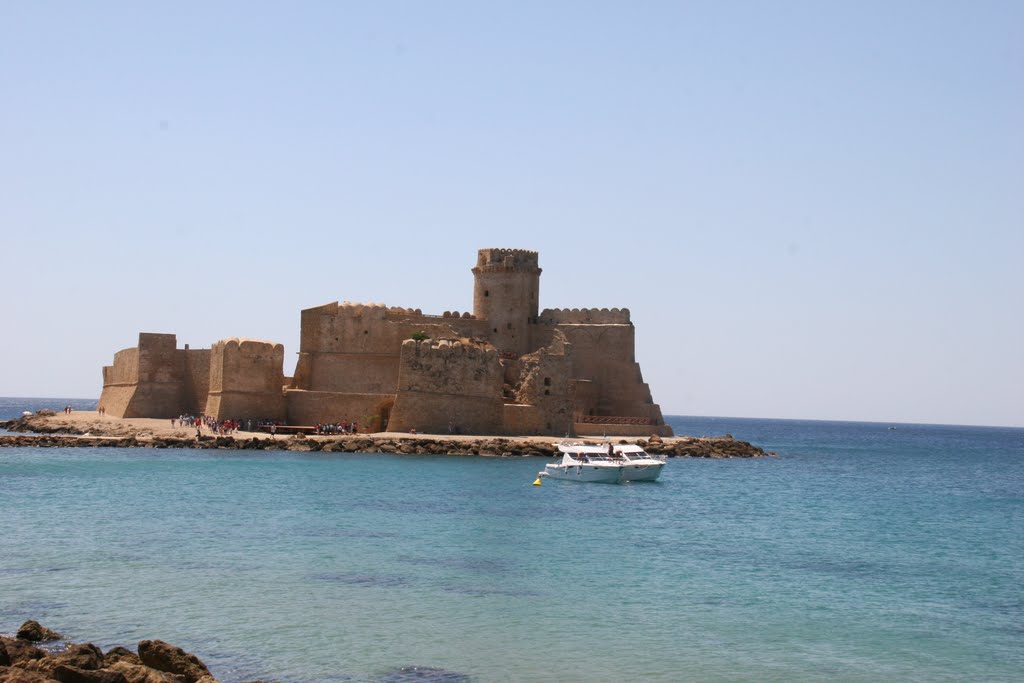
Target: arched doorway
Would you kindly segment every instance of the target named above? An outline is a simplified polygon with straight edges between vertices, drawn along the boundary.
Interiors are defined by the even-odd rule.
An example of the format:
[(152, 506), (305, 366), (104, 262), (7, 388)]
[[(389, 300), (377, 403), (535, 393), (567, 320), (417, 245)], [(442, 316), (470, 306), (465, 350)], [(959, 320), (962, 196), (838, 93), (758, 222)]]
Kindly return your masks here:
[(379, 427), (379, 431), (384, 432), (388, 431), (388, 427), (390, 419), (390, 414), (394, 404), (394, 399), (390, 399), (379, 405), (377, 411), (377, 415)]

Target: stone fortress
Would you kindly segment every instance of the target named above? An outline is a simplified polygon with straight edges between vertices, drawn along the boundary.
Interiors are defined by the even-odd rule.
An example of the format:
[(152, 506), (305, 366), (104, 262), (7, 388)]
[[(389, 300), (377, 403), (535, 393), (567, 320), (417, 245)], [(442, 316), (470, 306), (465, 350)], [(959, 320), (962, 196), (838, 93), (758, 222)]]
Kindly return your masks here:
[(538, 309), (540, 274), (537, 252), (511, 249), (481, 249), (474, 269), (473, 313), (445, 312), (441, 315), (424, 315), (421, 311), (378, 304), (331, 303), (302, 311), (299, 356), (293, 377), (283, 375), (284, 347), (278, 343), (235, 338), (218, 341), (208, 349), (177, 349), (175, 334), (140, 333), (138, 346), (115, 353), (113, 365), (103, 368), (103, 388), (99, 406), (111, 416), (169, 418), (188, 413), (223, 419), (267, 419), (295, 425), (357, 421), (361, 431), (411, 431), (442, 434), (586, 436), (611, 435), (634, 436), (672, 436), (634, 358), (634, 329), (628, 309)]

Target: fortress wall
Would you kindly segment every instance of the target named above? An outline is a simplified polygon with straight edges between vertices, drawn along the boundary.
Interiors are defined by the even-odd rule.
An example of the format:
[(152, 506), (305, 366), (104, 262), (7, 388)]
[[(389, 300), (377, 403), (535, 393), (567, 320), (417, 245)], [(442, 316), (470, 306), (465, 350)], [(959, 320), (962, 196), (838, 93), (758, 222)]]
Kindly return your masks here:
[(453, 432), (463, 434), (490, 435), (503, 433), (503, 404), (500, 396), (491, 398), (471, 397), (452, 394), (435, 394), (411, 391), (398, 392), (390, 416), (389, 431), (409, 431), (413, 428), (422, 433), (444, 434)]
[(109, 415), (119, 417), (171, 417), (182, 402), (183, 370), (181, 360), (176, 352), (176, 337), (172, 334), (140, 333), (138, 347), (123, 350), (115, 354), (114, 364), (104, 371), (104, 385), (99, 404)]
[(177, 352), (183, 356), (185, 372), (184, 383), (184, 393), (185, 403), (182, 407), (182, 412), (194, 415), (206, 414), (206, 406), (209, 393), (211, 349), (184, 349)]
[[(573, 349), (561, 332), (556, 331), (550, 344), (536, 352), (521, 356), (518, 361), (520, 372), (518, 389), (516, 393), (516, 403), (537, 407), (537, 421), (532, 423), (532, 431), (526, 432), (552, 435), (565, 434), (571, 431), (573, 416), (573, 398), (571, 378)], [(506, 407), (505, 420), (521, 420), (522, 411), (509, 411)], [(511, 433), (515, 433), (514, 423), (506, 422), (505, 427)]]
[(250, 393), (281, 393), (283, 378), (284, 347), (280, 344), (253, 340), (227, 339), (215, 343), (212, 348), (212, 363), (210, 377), (210, 390), (214, 392), (232, 391)]
[(407, 431), (413, 428), (423, 432), (447, 433), (451, 428), (463, 433), (493, 434), (500, 432), (502, 420), (502, 368), (495, 348), (442, 340), (408, 341), (402, 344), (398, 392), (390, 416), (390, 431)]
[(133, 347), (120, 351), (115, 354), (113, 364), (110, 368), (110, 373), (104, 373), (105, 384), (117, 385), (132, 384), (137, 383), (139, 378), (138, 367), (138, 348)]
[(598, 387), (592, 380), (586, 380), (574, 379), (570, 381), (571, 385), (571, 390), (574, 400), (574, 407), (576, 412), (586, 415), (594, 414), (597, 406), (599, 397), (598, 391)]
[(128, 348), (115, 353), (113, 365), (103, 367), (103, 385), (97, 409), (103, 409), (110, 415), (116, 417), (123, 417), (133, 397), (138, 381), (138, 348)]
[(396, 390), (399, 373), (399, 354), (340, 354), (318, 353), (308, 354), (309, 358), (300, 358), (300, 362), (303, 366), (303, 381), (300, 385), (298, 371), (293, 387), (313, 391), (328, 392), (393, 394)]
[[(612, 371), (613, 377), (607, 377), (611, 365), (634, 364), (634, 329), (632, 325), (621, 325), (561, 324), (556, 328), (563, 333), (573, 348), (572, 358), (573, 362), (572, 377), (597, 381), (621, 378), (619, 370)], [(636, 378), (630, 378), (632, 383)]]
[(551, 429), (547, 429), (547, 423), (543, 409), (533, 405), (513, 404), (504, 404), (502, 415), (502, 434), (513, 435), (545, 435), (555, 433)]
[(140, 333), (138, 351), (139, 362), (138, 364), (139, 382), (156, 384), (173, 383), (181, 384), (183, 377), (183, 360), (177, 353), (176, 336), (172, 334)]
[(103, 387), (97, 407), (106, 411), (107, 414), (113, 417), (124, 417), (125, 412), (133, 397), (135, 390), (135, 385), (108, 385)]
[(453, 330), (448, 323), (457, 320), (431, 316), (400, 314), (391, 315), (388, 308), (380, 304), (335, 303), (302, 311), (300, 353), (392, 353), (398, 356), (400, 344), (413, 332), (422, 329), (432, 336), (452, 336)]
[(244, 418), (283, 420), (286, 414), (283, 390), (283, 345), (253, 340), (228, 339), (220, 341), (213, 345), (211, 352), (210, 389), (206, 412), (218, 419)]
[(538, 322), (549, 325), (554, 324), (630, 324), (630, 311), (626, 308), (590, 308), (574, 309), (545, 309), (539, 314)]
[(431, 340), (417, 341), (409, 339), (401, 345), (401, 366), (398, 391), (421, 391), (437, 393), (454, 393), (483, 398), (500, 397), (502, 370), (497, 351), (492, 347), (447, 340)]
[(335, 304), (302, 311), (302, 348), (291, 387), (311, 391), (358, 393), (394, 393), (398, 384), (401, 345), (415, 333), (422, 332), (432, 338), (448, 338), (462, 336), (473, 336), (486, 327), (486, 321), (478, 321), (461, 315), (448, 317), (424, 316), (406, 309), (392, 309), (376, 304)]
[(572, 378), (591, 381), (592, 385), (576, 395), (575, 412), (587, 415), (631, 416), (650, 418), (659, 423), (663, 422), (660, 407), (653, 403), (649, 387), (643, 380), (640, 365), (634, 361), (634, 329), (632, 325), (609, 324), (603, 325), (581, 324), (560, 324), (557, 329), (563, 332), (572, 345)]
[(284, 393), (287, 409), (287, 423), (294, 425), (313, 425), (319, 423), (339, 423), (343, 421), (356, 421), (362, 431), (379, 429), (381, 412), (389, 409), (394, 400), (394, 395), (321, 392), (297, 390), (289, 390)]

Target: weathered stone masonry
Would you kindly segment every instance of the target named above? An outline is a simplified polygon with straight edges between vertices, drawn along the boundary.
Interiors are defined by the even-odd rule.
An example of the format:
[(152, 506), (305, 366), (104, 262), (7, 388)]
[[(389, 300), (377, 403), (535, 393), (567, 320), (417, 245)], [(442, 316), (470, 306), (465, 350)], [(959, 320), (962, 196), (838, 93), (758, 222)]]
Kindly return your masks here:
[(266, 418), (300, 424), (357, 420), (364, 429), (439, 433), (583, 435), (671, 435), (634, 357), (635, 332), (628, 309), (539, 309), (540, 270), (536, 251), (483, 248), (474, 267), (474, 313), (447, 312), (428, 316), (417, 310), (373, 304), (331, 303), (302, 311), (299, 355), (293, 378), (283, 376), (283, 346), (269, 342), (229, 338), (203, 350), (177, 349), (175, 335), (141, 333), (138, 346), (115, 353), (113, 366), (103, 368), (103, 392), (99, 403), (110, 415), (129, 417), (171, 417), (183, 413), (206, 414), (219, 418)]

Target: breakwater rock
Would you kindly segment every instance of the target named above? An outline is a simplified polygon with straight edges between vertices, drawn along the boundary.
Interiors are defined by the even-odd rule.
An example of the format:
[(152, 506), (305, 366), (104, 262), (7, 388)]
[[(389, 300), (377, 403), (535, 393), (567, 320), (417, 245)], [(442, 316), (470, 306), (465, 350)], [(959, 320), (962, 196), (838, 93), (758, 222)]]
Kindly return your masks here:
[[(244, 432), (231, 435), (196, 434), (191, 430), (174, 429), (152, 426), (156, 421), (148, 420), (141, 426), (128, 420), (111, 419), (70, 422), (51, 416), (41, 416), (37, 414), (0, 423), (0, 427), (14, 433), (0, 435), (0, 446), (45, 447), (125, 447), (239, 450), (283, 450), (300, 452), (347, 453), (379, 453), (417, 455), (463, 455), (501, 457), (525, 456), (554, 457), (558, 454), (557, 444), (563, 440), (547, 437), (508, 437), (413, 435), (390, 433), (319, 436), (276, 436)], [(774, 455), (753, 444), (726, 436), (719, 437), (671, 437), (588, 439), (577, 440), (588, 443), (638, 444), (651, 453), (671, 457), (720, 458), (747, 458)]]
[[(527, 439), (507, 438), (486, 438), (454, 441), (441, 438), (390, 438), (358, 436), (336, 438), (296, 437), (274, 439), (254, 437), (250, 438), (236, 438), (232, 436), (203, 436), (199, 438), (115, 437), (64, 435), (9, 434), (0, 436), (0, 447), (133, 447), (163, 449), (171, 448), (268, 451), (279, 450), (302, 452), (346, 453), (379, 453), (417, 455), (452, 455), (510, 457), (556, 457), (557, 445)], [(748, 458), (775, 455), (747, 442), (724, 437), (697, 438), (683, 437), (659, 443), (642, 440), (620, 440), (624, 443), (637, 443), (651, 453), (671, 457), (719, 458)]]
[(116, 647), (105, 653), (92, 643), (78, 644), (60, 640), (60, 635), (32, 621), (28, 621), (19, 629), (17, 638), (0, 636), (0, 683), (46, 683), (54, 680), (63, 683), (218, 683), (204, 663), (194, 655), (160, 640), (142, 640), (134, 652), (123, 647)]

